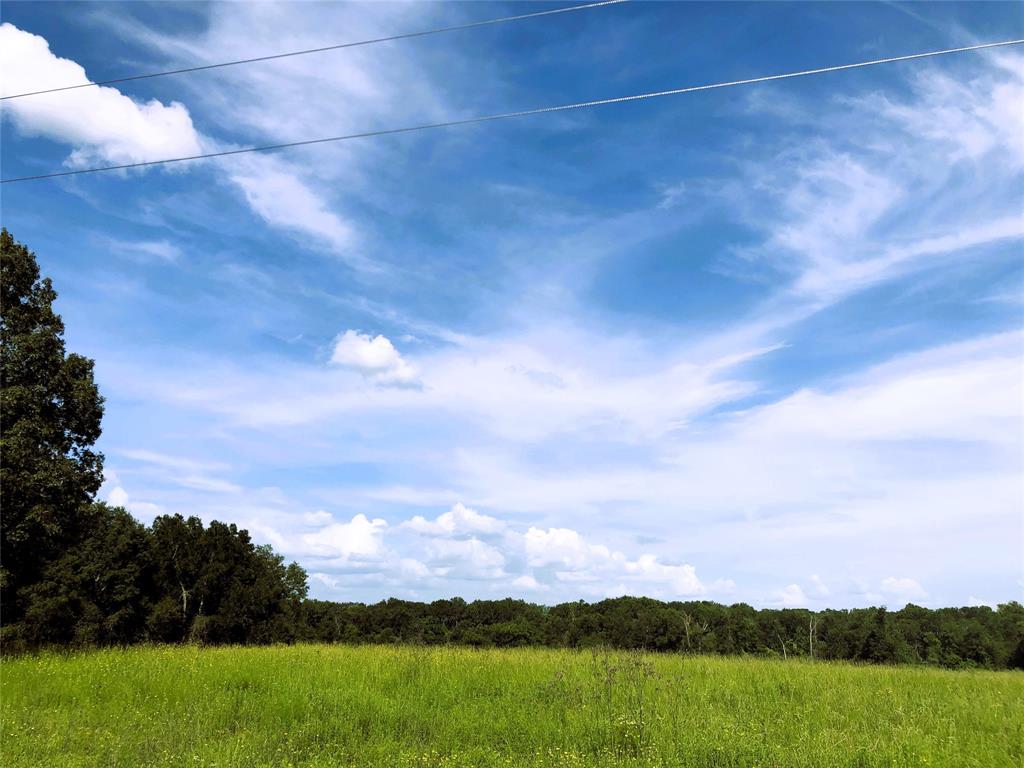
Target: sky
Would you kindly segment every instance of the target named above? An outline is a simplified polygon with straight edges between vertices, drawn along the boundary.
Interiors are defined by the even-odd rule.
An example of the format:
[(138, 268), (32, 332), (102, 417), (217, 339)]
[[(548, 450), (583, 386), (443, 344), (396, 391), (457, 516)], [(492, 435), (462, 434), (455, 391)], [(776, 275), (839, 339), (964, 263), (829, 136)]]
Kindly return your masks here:
[[(130, 510), (141, 522), (174, 512), (235, 523), (309, 571), (312, 596), (335, 600), (520, 598), (544, 604), (628, 595), (786, 607), (995, 605), (1024, 595), (1024, 47), (1011, 47), (569, 112), (170, 165), (2, 185), (2, 221), (55, 281), (69, 349), (91, 357), (107, 407), (99, 447), (107, 455), (101, 498)], [(630, 3), (351, 49), (0, 102), (2, 178), (279, 143), (683, 87), (1024, 37), (1024, 12), (1018, 3), (664, 3)], [(7, 94), (365, 39), (559, 7), (542, 3), (4, 3), (0, 40), (0, 90)]]

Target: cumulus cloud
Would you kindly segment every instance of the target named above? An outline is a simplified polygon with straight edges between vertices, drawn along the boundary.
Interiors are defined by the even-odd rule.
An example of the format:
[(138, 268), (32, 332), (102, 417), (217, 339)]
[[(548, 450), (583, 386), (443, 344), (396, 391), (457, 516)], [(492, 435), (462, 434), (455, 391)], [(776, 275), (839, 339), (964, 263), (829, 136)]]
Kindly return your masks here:
[(303, 551), (312, 555), (337, 559), (345, 563), (351, 560), (373, 560), (384, 554), (382, 535), (387, 526), (386, 520), (377, 518), (372, 520), (362, 513), (358, 513), (347, 523), (332, 523), (312, 532), (301, 535), (299, 542)]
[[(304, 556), (317, 582), (340, 594), (357, 586), (374, 590), (374, 600), (396, 595), (451, 595), (467, 592), (507, 595), (509, 588), (561, 600), (640, 594), (672, 599), (733, 592), (735, 584), (726, 578), (704, 584), (691, 564), (666, 562), (654, 554), (642, 552), (633, 557), (602, 544), (592, 544), (576, 530), (568, 529), (521, 528), (510, 521), (478, 513), (459, 503), (430, 521), (419, 515), (392, 525), (359, 512), (347, 522), (339, 523), (324, 512), (296, 514), (280, 519), (278, 526), (249, 526), (257, 540), (268, 541), (286, 556)], [(307, 528), (302, 532), (291, 532), (289, 528)]]
[[(557, 581), (589, 586), (583, 588), (591, 594), (644, 594), (657, 594), (674, 598), (704, 594), (708, 591), (708, 586), (702, 583), (692, 565), (663, 563), (655, 554), (646, 553), (633, 560), (603, 544), (591, 544), (577, 531), (565, 528), (542, 529), (531, 526), (522, 537), (527, 564), (535, 573), (552, 574)], [(714, 584), (715, 591), (728, 591), (734, 586), (731, 581), (719, 581)]]
[(331, 358), (332, 364), (357, 372), (377, 383), (388, 386), (407, 387), (416, 387), (420, 385), (417, 369), (403, 358), (388, 338), (382, 335), (373, 336), (349, 329), (336, 338)]
[(541, 584), (530, 574), (524, 574), (514, 579), (511, 583), (514, 586), (522, 589), (534, 591), (541, 591), (547, 589), (547, 587)]
[(807, 598), (801, 586), (794, 583), (780, 590), (776, 590), (773, 594), (775, 602), (785, 607), (800, 607), (806, 605)]
[(107, 495), (107, 502), (115, 506), (126, 506), (129, 499), (127, 492), (122, 487), (118, 486), (112, 488)]
[(530, 527), (524, 537), (525, 549), (529, 565), (539, 567), (555, 565), (568, 570), (580, 570), (595, 562), (610, 559), (611, 553), (606, 546), (588, 544), (577, 531), (565, 528), (555, 528), (543, 529)]
[(627, 573), (634, 574), (644, 581), (665, 584), (672, 594), (680, 596), (687, 595), (699, 595), (706, 591), (705, 585), (698, 579), (695, 568), (690, 564), (672, 565), (659, 562), (656, 556), (652, 554), (644, 554), (635, 561), (624, 561), (624, 568)]
[(108, 504), (124, 508), (141, 520), (148, 521), (163, 513), (163, 509), (159, 505), (149, 502), (134, 500), (122, 486), (114, 485), (106, 490), (105, 497)]
[(505, 555), (495, 546), (475, 538), (465, 539), (455, 539), (433, 538), (428, 542), (426, 549), (428, 562), (434, 568), (434, 572), (447, 578), (488, 579), (496, 579), (506, 576), (505, 568), (506, 560)]
[[(124, 164), (177, 156), (195, 155), (203, 151), (203, 140), (193, 125), (188, 109), (179, 102), (163, 103), (155, 99), (145, 102), (136, 101), (114, 88), (103, 86), (32, 96), (5, 102), (3, 112), (21, 132), (72, 144), (75, 148), (66, 160), (67, 166), (80, 167), (95, 163)], [(21, 93), (72, 84), (91, 82), (79, 63), (53, 55), (46, 38), (21, 30), (9, 22), (0, 25), (0, 70), (4, 71), (3, 94)]]
[(440, 515), (433, 521), (429, 521), (418, 515), (402, 525), (420, 534), (444, 536), (456, 536), (468, 534), (494, 534), (502, 532), (506, 527), (504, 522), (493, 517), (481, 514), (465, 506), (461, 503), (456, 503), (450, 510)]

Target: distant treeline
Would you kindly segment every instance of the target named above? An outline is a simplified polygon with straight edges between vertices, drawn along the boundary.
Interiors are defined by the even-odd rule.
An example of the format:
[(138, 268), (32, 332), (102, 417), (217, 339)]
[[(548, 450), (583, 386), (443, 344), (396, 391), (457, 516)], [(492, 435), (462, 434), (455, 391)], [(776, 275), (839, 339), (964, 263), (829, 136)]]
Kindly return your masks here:
[(922, 663), (949, 667), (1024, 668), (1024, 607), (1014, 601), (995, 610), (985, 607), (931, 610), (911, 605), (893, 613), (877, 607), (850, 611), (756, 610), (745, 604), (726, 606), (704, 601), (665, 603), (639, 597), (545, 607), (514, 600), (466, 602), (460, 599), (420, 603), (392, 599), (371, 606), (307, 600), (307, 574), (295, 563), (287, 565), (269, 546), (256, 546), (245, 531), (216, 521), (206, 526), (196, 517), (161, 516), (145, 527), (123, 509), (94, 501), (102, 480), (103, 455), (92, 449), (99, 435), (104, 403), (93, 380), (93, 361), (65, 350), (62, 319), (51, 308), (56, 295), (48, 278), (41, 278), (34, 255), (3, 229), (0, 233), (0, 560), (0, 650), (9, 653), (46, 647), (85, 647), (153, 642), (239, 643), (317, 642), (453, 644), (495, 647), (537, 646), (641, 648), (655, 651), (805, 657), (887, 663)]
[(547, 607), (510, 599), (495, 601), (438, 600), (429, 604), (392, 599), (372, 605), (335, 603), (308, 599), (303, 603), (300, 639), (319, 642), (455, 644), (492, 647), (542, 646), (584, 648), (600, 646), (670, 652), (733, 654), (889, 663), (919, 663), (949, 667), (1024, 668), (1024, 606), (1014, 601), (994, 609), (986, 607), (928, 609), (911, 604), (898, 611), (875, 608), (846, 610), (756, 609), (743, 603), (727, 606), (707, 601), (663, 602), (647, 598), (623, 597), (590, 604), (581, 601)]

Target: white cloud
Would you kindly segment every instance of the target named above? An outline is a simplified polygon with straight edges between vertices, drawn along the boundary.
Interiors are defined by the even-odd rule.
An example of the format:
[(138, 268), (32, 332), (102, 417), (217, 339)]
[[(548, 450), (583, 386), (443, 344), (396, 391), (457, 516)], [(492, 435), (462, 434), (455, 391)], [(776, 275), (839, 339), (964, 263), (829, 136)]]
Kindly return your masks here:
[(826, 597), (830, 595), (831, 591), (818, 574), (814, 574), (809, 578), (814, 588), (815, 594), (819, 597)]
[[(922, 67), (911, 77), (907, 96), (895, 96), (892, 88), (860, 97), (837, 97), (835, 113), (814, 107), (817, 124), (829, 138), (789, 145), (777, 150), (776, 163), (751, 165), (751, 182), (744, 187), (768, 193), (770, 198), (744, 199), (751, 225), (767, 230), (763, 245), (743, 251), (793, 275), (792, 296), (818, 310), (858, 290), (940, 263), (971, 248), (1024, 238), (1024, 220), (1017, 204), (1020, 171), (1024, 166), (1024, 115), (1018, 106), (1024, 99), (1024, 57), (1007, 54), (980, 59), (987, 64), (979, 68), (964, 67), (954, 78), (937, 67)], [(751, 107), (762, 112), (766, 103), (754, 101)]]
[[(73, 149), (65, 164), (76, 168), (96, 164), (123, 164), (194, 155), (234, 147), (198, 133), (189, 111), (181, 102), (137, 101), (113, 87), (101, 86), (26, 97), (4, 102), (4, 112), (25, 135), (38, 135), (72, 145)], [(271, 226), (305, 236), (313, 247), (324, 247), (354, 268), (370, 273), (380, 268), (354, 250), (355, 240), (352, 224), (334, 210), (311, 169), (294, 160), (268, 155), (243, 155), (217, 165), (241, 191), (252, 210)], [(90, 81), (80, 64), (51, 54), (47, 40), (6, 23), (0, 26), (0, 71), (4, 71), (3, 93), (18, 93)], [(131, 244), (132, 250), (173, 263), (180, 253), (164, 242), (142, 242)], [(272, 124), (280, 124), (281, 104), (263, 94), (259, 104), (277, 103)], [(195, 165), (189, 163), (161, 167), (182, 170)], [(240, 116), (239, 104), (232, 104), (233, 120)], [(150, 43), (160, 39), (144, 35)], [(238, 131), (237, 121), (230, 130)]]
[(969, 78), (955, 77), (936, 69), (923, 70), (912, 77), (918, 100), (912, 103), (898, 102), (879, 93), (863, 101), (864, 106), (898, 124), (908, 133), (947, 152), (951, 162), (978, 159), (994, 151), (1017, 168), (1024, 167), (1024, 120), (1019, 107), (1024, 101), (1024, 57), (1012, 52), (989, 57), (995, 71)]
[(656, 556), (651, 554), (645, 554), (633, 562), (625, 561), (624, 566), (626, 573), (638, 575), (640, 579), (646, 582), (664, 583), (673, 595), (680, 596), (700, 595), (707, 590), (698, 578), (694, 567), (688, 564), (678, 565), (670, 565), (658, 562)]
[(321, 572), (313, 572), (309, 574), (310, 580), (321, 584), (333, 590), (338, 588), (341, 584), (340, 580), (336, 577), (330, 574)]
[(426, 545), (428, 563), (439, 573), (449, 578), (484, 579), (498, 579), (506, 576), (505, 567), (506, 559), (503, 553), (495, 546), (475, 538), (459, 539), (432, 538)]
[(123, 449), (116, 451), (118, 455), (140, 462), (157, 466), (168, 469), (195, 474), (208, 473), (222, 471), (229, 469), (230, 465), (224, 462), (216, 461), (200, 461), (193, 458), (169, 455), (164, 453), (143, 449)]
[(471, 534), (494, 534), (502, 532), (505, 528), (505, 523), (493, 517), (481, 514), (472, 509), (466, 507), (460, 503), (456, 503), (450, 510), (440, 515), (433, 522), (417, 515), (402, 525), (421, 534), (452, 536)]
[(851, 257), (860, 255), (850, 248), (851, 241), (864, 236), (885, 212), (899, 201), (905, 192), (885, 174), (871, 169), (849, 155), (824, 152), (821, 156), (797, 166), (799, 175), (788, 191), (785, 204), (791, 218), (776, 230), (772, 237), (771, 246), (799, 253), (804, 260), (799, 286), (806, 292), (826, 296), (848, 286), (848, 282), (836, 276), (847, 264)]
[(136, 473), (156, 478), (188, 488), (212, 493), (239, 494), (243, 488), (237, 484), (211, 475), (228, 470), (230, 466), (221, 462), (207, 462), (145, 450), (130, 449), (117, 451), (119, 455), (145, 466)]
[[(928, 555), (953, 537), (964, 543), (966, 561), (990, 561), (1016, 569), (1019, 557), (1005, 531), (1018, 524), (1020, 462), (1024, 417), (1020, 393), (1019, 357), (1024, 337), (1008, 332), (914, 353), (744, 410), (652, 432), (642, 441), (623, 424), (654, 424), (669, 398), (650, 398), (637, 386), (635, 402), (623, 395), (615, 418), (592, 404), (557, 400), (531, 413), (512, 391), (504, 398), (485, 392), (476, 403), (470, 386), (460, 398), (437, 390), (438, 361), (418, 358), (429, 386), (422, 393), (375, 389), (350, 393), (333, 383), (329, 372), (305, 371), (302, 376), (217, 376), (224, 393), (203, 402), (215, 412), (255, 414), (266, 433), (288, 439), (289, 460), (323, 460), (316, 446), (341, 424), (362, 434), (372, 452), (419, 474), (425, 485), (356, 489), (361, 502), (388, 505), (447, 505), (459, 497), (501, 519), (508, 510), (524, 521), (519, 547), (499, 541), (511, 579), (529, 568), (541, 584), (568, 586), (553, 574), (575, 572), (583, 585), (623, 585), (670, 594), (669, 573), (628, 572), (624, 562), (637, 562), (640, 552), (616, 562), (598, 531), (603, 522), (642, 512), (645, 526), (686, 551), (720, 551), (722, 541), (730, 542), (716, 566), (727, 572), (749, 561), (796, 582), (803, 576), (789, 571), (794, 553), (817, 553), (807, 565), (832, 586), (831, 602), (848, 604), (860, 599), (835, 587), (849, 576), (835, 569), (855, 548), (865, 562), (858, 570), (877, 584), (899, 562), (925, 580), (935, 571)], [(469, 523), (450, 510), (395, 529), (409, 533), (429, 530), (440, 536)], [(149, 393), (166, 391), (174, 403), (197, 381), (194, 366), (183, 385), (171, 373), (145, 387)], [(300, 402), (302, 429), (283, 429), (268, 420), (268, 411)], [(381, 443), (375, 435), (392, 436), (397, 425), (421, 444), (413, 448)], [(574, 388), (574, 366), (569, 352), (554, 370)], [(905, 554), (896, 543), (911, 532), (927, 545)], [(532, 460), (533, 447), (555, 450), (556, 462)], [(507, 535), (466, 528), (461, 535), (482, 538)], [(612, 342), (607, 358), (618, 368), (617, 346)], [(813, 582), (806, 583), (805, 596), (820, 599)], [(594, 595), (583, 588), (551, 594)], [(530, 391), (531, 381), (520, 376), (519, 390)], [(454, 347), (444, 353), (445, 364), (457, 358)], [(324, 403), (316, 403), (319, 390), (330, 390)], [(978, 508), (990, 524), (977, 524)]]
[[(164, 104), (159, 101), (138, 102), (110, 87), (92, 87), (4, 101), (4, 112), (24, 134), (41, 136), (75, 145), (65, 164), (76, 168), (92, 164), (124, 164), (177, 156), (195, 155), (203, 151), (203, 140), (194, 127), (188, 110), (179, 102)], [(89, 81), (83, 68), (74, 61), (54, 56), (45, 38), (23, 31), (8, 22), (0, 25), (0, 71), (4, 71), (3, 94), (21, 93)]]
[[(600, 544), (590, 544), (575, 530), (563, 528), (540, 529), (531, 526), (522, 538), (526, 556), (526, 563), (537, 572), (553, 573), (557, 581), (582, 585), (592, 594), (631, 594), (655, 594), (673, 598), (704, 594), (708, 589), (697, 576), (695, 568), (688, 564), (669, 564), (661, 562), (655, 554), (642, 554), (635, 560), (631, 560), (622, 553)], [(731, 581), (720, 581), (714, 586), (721, 591), (728, 591), (733, 585)]]
[(333, 522), (333, 516), (329, 513), (323, 510), (319, 510), (312, 512), (306, 512), (302, 514), (302, 522), (306, 525), (317, 527), (329, 525)]
[(911, 578), (904, 577), (900, 578), (894, 577), (888, 577), (883, 579), (880, 586), (880, 590), (884, 595), (904, 601), (922, 600), (927, 598), (927, 593), (918, 581)]
[(121, 486), (116, 486), (110, 490), (107, 496), (107, 502), (115, 506), (126, 506), (129, 498), (127, 493)]
[(778, 590), (773, 593), (774, 600), (779, 604), (785, 607), (800, 607), (806, 605), (807, 598), (801, 586), (793, 582), (782, 590)]
[(347, 523), (332, 523), (313, 532), (304, 534), (299, 537), (299, 544), (304, 552), (321, 557), (335, 558), (346, 562), (350, 560), (372, 560), (381, 557), (384, 553), (382, 535), (388, 524), (382, 519), (370, 519), (360, 512)]
[(135, 516), (144, 522), (148, 522), (159, 515), (165, 511), (157, 504), (141, 501), (134, 501), (123, 487), (116, 485), (106, 491), (106, 501), (111, 505), (125, 508)]
[[(358, 513), (347, 523), (336, 523), (321, 513), (303, 513), (278, 518), (276, 526), (248, 525), (257, 541), (266, 541), (287, 556), (313, 558), (309, 571), (323, 575), (316, 580), (339, 594), (359, 586), (374, 588), (373, 600), (393, 595), (452, 595), (471, 591), (504, 594), (510, 586), (529, 592), (542, 593), (554, 600), (624, 594), (642, 594), (675, 600), (710, 593), (729, 594), (736, 585), (729, 579), (703, 584), (692, 565), (667, 563), (650, 553), (640, 553), (635, 559), (601, 544), (590, 544), (579, 532), (567, 529), (521, 529), (505, 520), (483, 516), (440, 515), (431, 523), (418, 516), (393, 525)], [(303, 533), (281, 533), (295, 527), (313, 528)], [(373, 576), (374, 582), (359, 581)], [(490, 537), (484, 540), (473, 532)]]
[[(516, 460), (515, 455), (458, 454), (458, 478), (467, 494), (489, 507), (544, 511), (555, 498), (565, 510), (613, 501), (641, 505), (653, 515), (658, 509), (673, 509), (671, 520), (690, 510), (708, 515), (734, 515), (746, 509), (785, 510), (818, 509), (823, 519), (837, 520), (855, 512), (867, 498), (882, 499), (898, 496), (901, 487), (920, 492), (921, 483), (965, 478), (962, 493), (976, 493), (976, 483), (967, 479), (976, 471), (1019, 473), (1022, 430), (1005, 427), (1024, 421), (1020, 390), (1020, 352), (1024, 336), (1011, 332), (903, 356), (834, 383), (828, 390), (804, 389), (781, 399), (719, 419), (714, 429), (681, 432), (662, 444), (659, 461), (638, 466), (622, 462), (598, 471), (581, 466), (551, 472)], [(935, 441), (939, 445), (961, 444), (958, 463), (952, 470), (937, 468), (906, 447), (914, 441)], [(907, 519), (921, 504), (914, 504), (896, 518)], [(743, 467), (743, 483), (735, 483), (735, 467)], [(964, 511), (975, 503), (963, 497)]]
[(127, 254), (142, 262), (150, 262), (154, 260), (168, 264), (175, 264), (181, 261), (183, 254), (181, 248), (167, 240), (147, 240), (133, 241), (109, 239), (108, 241), (111, 248), (119, 252)]
[(301, 167), (277, 157), (256, 155), (237, 158), (227, 170), (229, 178), (241, 189), (250, 207), (270, 225), (313, 237), (313, 242), (328, 246), (334, 254), (356, 268), (372, 272), (375, 268), (373, 264), (353, 251), (355, 236), (352, 224), (330, 209), (324, 194), (316, 192), (309, 180), (304, 180)]
[[(416, 49), (392, 46), (369, 46), (330, 53), (281, 59), (269, 63), (209, 70), (200, 76), (175, 80), (211, 134), (246, 137), (242, 143), (267, 145), (361, 132), (378, 127), (433, 119), (446, 112), (437, 100), (441, 90)], [(348, 211), (355, 197), (373, 200), (380, 188), (378, 163), (391, 157), (386, 148), (374, 142), (339, 142), (296, 149), (280, 155), (258, 154), (231, 157), (215, 164), (242, 193), (253, 210), (271, 226), (289, 232), (304, 246), (326, 250), (358, 271), (374, 274), (382, 269), (379, 263), (358, 252), (370, 233), (359, 230)], [(435, 8), (419, 4), (379, 4), (357, 8), (343, 4), (304, 4), (301, 8), (279, 3), (230, 4), (204, 6), (201, 23), (191, 35), (147, 25), (132, 13), (107, 13), (91, 18), (104, 26), (103, 35), (116, 35), (147, 50), (156, 68), (171, 69), (251, 56), (253, 50), (311, 49), (338, 43), (339, 29), (344, 39), (377, 38), (439, 13)], [(446, 19), (458, 18), (458, 10), (444, 9)], [(385, 208), (395, 201), (375, 200)], [(456, 62), (449, 59), (445, 78)]]
[(185, 487), (212, 493), (218, 493), (233, 494), (238, 493), (243, 489), (239, 485), (222, 479), (191, 475), (187, 475), (175, 478), (176, 482)]
[(541, 529), (530, 526), (524, 537), (525, 549), (529, 565), (534, 567), (553, 566), (570, 570), (582, 570), (598, 561), (605, 561), (611, 557), (611, 552), (605, 546), (588, 544), (577, 531), (564, 528)]
[(525, 574), (515, 578), (512, 582), (513, 586), (532, 591), (541, 591), (547, 589), (547, 587), (541, 584), (530, 574)]
[(1017, 442), (1020, 436), (1004, 428), (1008, 420), (1021, 415), (1020, 390), (1021, 372), (1019, 355), (1024, 338), (1020, 333), (1010, 332), (908, 355), (865, 371), (847, 380), (844, 386), (832, 392), (805, 389), (745, 416), (746, 428), (780, 437), (799, 434), (827, 440), (855, 441), (946, 440), (981, 441), (998, 443)]
[(380, 384), (404, 387), (415, 387), (419, 385), (418, 371), (402, 357), (387, 337), (380, 335), (373, 337), (350, 328), (336, 338), (331, 358), (331, 362), (335, 365), (355, 371)]
[(415, 558), (400, 558), (398, 562), (400, 574), (405, 577), (410, 577), (420, 579), (429, 577), (433, 574), (428, 566)]

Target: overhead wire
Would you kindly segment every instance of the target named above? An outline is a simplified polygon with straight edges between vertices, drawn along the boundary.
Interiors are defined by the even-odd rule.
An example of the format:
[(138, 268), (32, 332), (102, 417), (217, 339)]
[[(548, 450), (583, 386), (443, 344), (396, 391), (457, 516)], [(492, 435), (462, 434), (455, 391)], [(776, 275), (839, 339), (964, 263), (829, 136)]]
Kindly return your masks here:
[(380, 43), (427, 36), (507, 23), (626, 3), (630, 0), (600, 0), (590, 3), (473, 22), (364, 40), (236, 60), (164, 71), (141, 74), (85, 83), (62, 86), (10, 95), (0, 96), (1, 101), (85, 88), (201, 71), (319, 53)]
[(311, 145), (473, 124), (664, 97), (668, 96), (810, 76), (892, 63), (1014, 45), (1024, 44), (1024, 38), (898, 56), (853, 63), (695, 86), (690, 86), (623, 96), (529, 109), (405, 127), (375, 130), (343, 135), (260, 146), (253, 146), (187, 156), (72, 170), (4, 179), (0, 179), (2, 184), (134, 168), (227, 156), (253, 152), (264, 152)]

